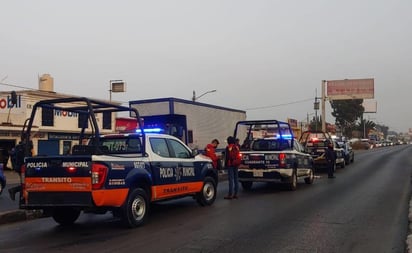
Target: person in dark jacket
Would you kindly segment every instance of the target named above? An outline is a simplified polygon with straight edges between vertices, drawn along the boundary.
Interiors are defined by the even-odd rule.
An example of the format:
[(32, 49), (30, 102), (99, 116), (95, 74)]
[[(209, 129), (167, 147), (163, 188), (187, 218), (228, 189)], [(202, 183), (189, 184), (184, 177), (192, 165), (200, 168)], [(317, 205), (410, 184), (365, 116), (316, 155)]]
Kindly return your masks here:
[(335, 166), (336, 160), (336, 154), (334, 150), (333, 144), (332, 142), (328, 142), (327, 144), (327, 148), (325, 152), (325, 157), (327, 162), (328, 178), (335, 178), (334, 173)]

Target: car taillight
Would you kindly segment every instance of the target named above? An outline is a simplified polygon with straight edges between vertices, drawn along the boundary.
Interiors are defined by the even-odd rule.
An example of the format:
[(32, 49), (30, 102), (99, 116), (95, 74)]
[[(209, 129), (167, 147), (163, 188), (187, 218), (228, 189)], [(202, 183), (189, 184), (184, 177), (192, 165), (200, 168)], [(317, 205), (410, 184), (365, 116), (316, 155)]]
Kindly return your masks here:
[(286, 167), (286, 154), (284, 153), (280, 153), (279, 156), (279, 166), (282, 167)]
[(67, 167), (66, 170), (68, 173), (72, 174), (76, 173), (77, 169), (76, 167)]
[(92, 188), (93, 190), (100, 189), (102, 188), (105, 182), (108, 170), (107, 166), (103, 165), (104, 164), (93, 163), (92, 166)]

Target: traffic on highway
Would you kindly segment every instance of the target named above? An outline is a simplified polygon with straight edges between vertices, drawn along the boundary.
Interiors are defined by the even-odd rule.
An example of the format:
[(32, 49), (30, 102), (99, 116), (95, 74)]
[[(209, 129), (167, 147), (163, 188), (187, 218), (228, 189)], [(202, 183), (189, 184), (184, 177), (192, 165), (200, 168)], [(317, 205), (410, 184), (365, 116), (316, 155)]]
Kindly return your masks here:
[[(4, 224), (0, 225), (0, 241), (5, 252), (73, 252), (104, 251), (128, 252), (139, 248), (141, 252), (292, 252), (300, 251), (307, 252), (405, 252), (407, 246), (405, 242), (408, 232), (408, 211), (410, 192), (411, 161), (409, 155), (412, 149), (409, 144), (365, 150), (355, 150), (356, 162), (344, 168), (338, 168), (333, 179), (328, 179), (325, 172), (316, 172), (313, 186), (299, 181), (296, 191), (285, 191), (281, 183), (254, 182), (253, 191), (242, 190), (237, 200), (226, 201), (222, 198), (226, 193), (228, 185), (224, 175), (220, 175), (216, 201), (212, 207), (204, 208), (197, 205), (189, 198), (185, 198), (156, 203), (152, 205), (148, 223), (143, 227), (131, 230), (122, 229), (121, 220), (109, 213), (97, 216), (86, 213), (81, 214), (78, 220), (71, 226), (60, 226), (48, 218), (40, 218)], [(0, 204), (9, 203), (14, 208), (18, 207), (15, 202), (5, 201), (7, 195), (1, 195)]]
[[(0, 238), (8, 252), (43, 251), (61, 250), (86, 252), (91, 250), (128, 251), (135, 247), (130, 241), (137, 235), (140, 239), (137, 244), (148, 252), (173, 252), (188, 251), (224, 252), (239, 251), (284, 252), (304, 250), (311, 252), (369, 252), (385, 249), (405, 250), (408, 246), (408, 206), (410, 186), (407, 175), (411, 173), (408, 153), (412, 146), (408, 145), (377, 146), (378, 135), (370, 135), (366, 149), (365, 140), (333, 135), (327, 131), (297, 128), (293, 121), (280, 121), (275, 119), (245, 120), (243, 112), (222, 108), (217, 109), (232, 116), (220, 120), (233, 127), (224, 148), (214, 147), (219, 161), (215, 161), (198, 147), (211, 140), (214, 133), (199, 126), (193, 129), (188, 128), (182, 115), (140, 117), (138, 109), (89, 98), (65, 97), (37, 101), (32, 106), (32, 112), (22, 127), (20, 141), (10, 150), (6, 168), (12, 169), (1, 174), (7, 194), (1, 194), (0, 230), (9, 228), (17, 233), (21, 231), (26, 244), (18, 244), (13, 233), (3, 233)], [(73, 233), (79, 233), (79, 229), (85, 232), (94, 243), (83, 243), (85, 238), (64, 236)], [(118, 112), (128, 112), (132, 117), (111, 119)], [(37, 122), (45, 126), (53, 124), (52, 130), (38, 130)], [(217, 110), (213, 107), (201, 105), (198, 110)], [(57, 230), (47, 240), (39, 236)], [(368, 240), (358, 240), (362, 237), (375, 239), (374, 245)], [(47, 131), (48, 140), (43, 139), (41, 131)], [(161, 244), (153, 244), (149, 238), (156, 238)], [(188, 103), (180, 100), (170, 100), (169, 103)], [(63, 122), (54, 118), (69, 116)], [(105, 238), (103, 242), (96, 241), (99, 235)], [(192, 202), (197, 202), (202, 209), (195, 208)], [(115, 235), (112, 230), (125, 229)], [(123, 227), (134, 228), (135, 233)], [(386, 135), (379, 132), (379, 139)], [(55, 114), (47, 115), (47, 110)]]

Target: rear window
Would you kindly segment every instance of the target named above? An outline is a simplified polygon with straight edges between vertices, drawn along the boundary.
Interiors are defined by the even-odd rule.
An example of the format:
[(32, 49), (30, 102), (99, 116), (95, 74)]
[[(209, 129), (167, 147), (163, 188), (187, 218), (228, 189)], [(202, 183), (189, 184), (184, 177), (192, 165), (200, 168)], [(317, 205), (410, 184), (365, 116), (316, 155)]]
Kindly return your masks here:
[(131, 138), (126, 136), (124, 137), (120, 137), (112, 138), (114, 137), (106, 138), (101, 138), (100, 141), (99, 146), (103, 146), (108, 153), (115, 154), (123, 154), (138, 153), (142, 151), (142, 147), (141, 143), (140, 138)]
[(259, 151), (279, 151), (283, 150), (288, 149), (290, 148), (290, 144), (288, 140), (282, 139), (270, 139), (272, 140), (264, 139), (259, 139), (261, 140), (257, 140), (253, 141), (252, 146), (252, 150)]

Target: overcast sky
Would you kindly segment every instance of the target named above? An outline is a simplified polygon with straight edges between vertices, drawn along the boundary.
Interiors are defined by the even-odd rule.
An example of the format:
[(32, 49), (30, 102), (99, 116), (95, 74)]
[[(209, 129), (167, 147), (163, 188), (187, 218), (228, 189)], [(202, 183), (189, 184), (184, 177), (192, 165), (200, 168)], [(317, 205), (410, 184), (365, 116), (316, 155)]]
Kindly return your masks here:
[[(313, 105), (316, 95), (320, 96), (322, 80), (375, 78), (375, 97), (378, 107), (378, 113), (366, 114), (365, 118), (387, 126), (394, 131), (405, 132), (412, 127), (412, 31), (412, 0), (406, 0), (286, 0), (229, 0), (210, 0), (206, 1), (188, 0), (129, 0), (73, 0), (69, 1), (21, 0), (1, 0), (0, 5), (0, 84), (0, 91), (15, 89), (3, 84), (19, 85), (30, 88), (38, 88), (37, 77), (47, 72), (54, 78), (54, 91), (109, 100), (109, 80), (121, 79), (127, 82), (127, 93), (112, 93), (113, 100), (124, 101), (168, 97), (191, 99), (193, 90), (199, 95), (214, 88), (218, 91), (201, 97), (198, 101), (247, 111), (247, 119), (262, 119), (271, 118), (282, 120), (293, 118), (301, 121), (314, 112)], [(334, 123), (328, 105), (327, 120)]]

